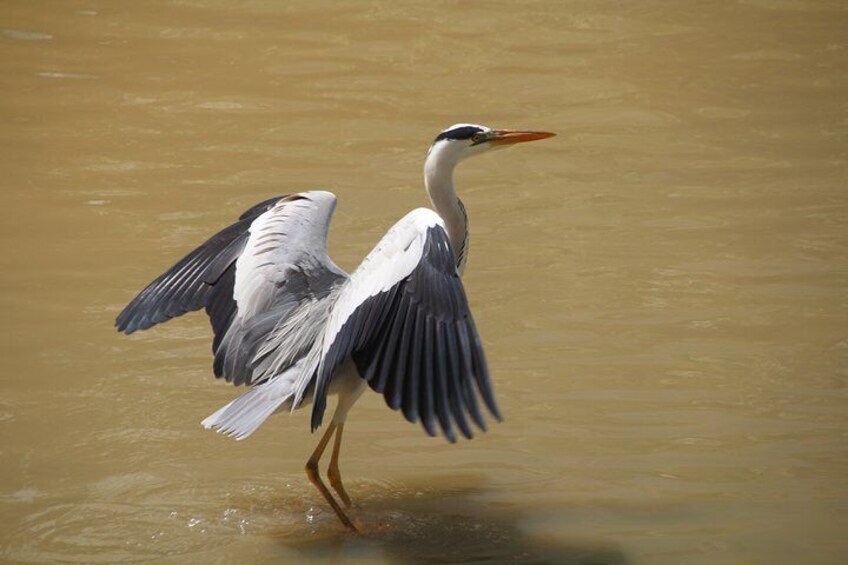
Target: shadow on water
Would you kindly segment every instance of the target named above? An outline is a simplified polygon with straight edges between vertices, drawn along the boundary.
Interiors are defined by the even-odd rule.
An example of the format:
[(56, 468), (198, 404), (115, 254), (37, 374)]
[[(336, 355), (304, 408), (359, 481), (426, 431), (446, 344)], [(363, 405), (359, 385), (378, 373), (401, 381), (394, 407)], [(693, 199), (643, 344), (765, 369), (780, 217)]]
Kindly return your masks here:
[(288, 549), (300, 553), (305, 560), (338, 561), (377, 559), (395, 563), (509, 563), (607, 565), (627, 565), (630, 561), (615, 544), (588, 540), (563, 542), (564, 535), (558, 535), (557, 541), (535, 537), (522, 528), (522, 522), (532, 511), (487, 500), (487, 490), (473, 477), (451, 478), (450, 484), (428, 482), (420, 489), (409, 483), (396, 488), (370, 489), (350, 514), (362, 532), (358, 535), (348, 533), (334, 526), (335, 518), (330, 511), (321, 514), (321, 526), (307, 539), (291, 539), (291, 529), (278, 531), (277, 539)]

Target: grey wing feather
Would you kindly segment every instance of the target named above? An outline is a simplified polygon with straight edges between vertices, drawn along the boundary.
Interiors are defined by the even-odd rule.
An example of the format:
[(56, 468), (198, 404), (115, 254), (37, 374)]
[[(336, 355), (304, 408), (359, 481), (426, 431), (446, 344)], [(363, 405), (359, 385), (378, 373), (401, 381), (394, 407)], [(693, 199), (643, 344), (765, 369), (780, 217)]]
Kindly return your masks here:
[(217, 284), (240, 254), (247, 240), (250, 223), (284, 197), (280, 196), (262, 202), (252, 207), (240, 216), (238, 221), (217, 233), (152, 282), (131, 301), (118, 316), (115, 324), (118, 330), (127, 334), (142, 330), (175, 317), (207, 306)]

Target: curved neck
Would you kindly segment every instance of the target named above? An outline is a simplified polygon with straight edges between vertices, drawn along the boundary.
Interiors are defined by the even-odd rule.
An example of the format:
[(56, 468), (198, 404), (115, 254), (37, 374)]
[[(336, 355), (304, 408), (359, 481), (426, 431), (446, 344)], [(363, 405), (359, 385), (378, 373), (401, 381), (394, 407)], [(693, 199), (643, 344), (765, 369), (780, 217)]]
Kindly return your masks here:
[(441, 151), (438, 146), (434, 146), (429, 153), (424, 165), (424, 175), (425, 185), (434, 208), (443, 219), (454, 251), (457, 257), (457, 269), (462, 275), (467, 260), (469, 243), (468, 220), (465, 208), (457, 196), (453, 181), (453, 171), (457, 162), (447, 151)]

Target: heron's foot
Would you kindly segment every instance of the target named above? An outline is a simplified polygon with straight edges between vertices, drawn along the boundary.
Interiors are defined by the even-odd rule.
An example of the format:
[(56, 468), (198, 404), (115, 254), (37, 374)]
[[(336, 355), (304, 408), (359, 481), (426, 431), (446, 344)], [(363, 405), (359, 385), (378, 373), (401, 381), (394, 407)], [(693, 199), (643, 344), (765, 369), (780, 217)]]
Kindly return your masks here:
[(310, 481), (319, 491), (334, 511), (339, 519), (346, 528), (352, 532), (359, 533), (358, 529), (339, 505), (325, 485), (322, 480), (319, 473), (317, 461), (310, 460), (306, 466), (306, 473)]
[(349, 508), (353, 506), (351, 499), (347, 493), (342, 482), (340, 472), (338, 466), (333, 466), (332, 463), (328, 469), (327, 474), (331, 485), (343, 502), (346, 508)]

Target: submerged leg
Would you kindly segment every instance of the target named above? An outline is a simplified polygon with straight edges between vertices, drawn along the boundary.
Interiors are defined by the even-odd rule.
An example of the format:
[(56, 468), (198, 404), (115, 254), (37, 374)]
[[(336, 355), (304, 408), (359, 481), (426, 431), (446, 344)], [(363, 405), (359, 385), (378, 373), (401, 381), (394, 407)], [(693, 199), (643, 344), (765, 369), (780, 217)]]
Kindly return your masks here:
[(342, 483), (338, 462), (343, 431), (344, 427), (344, 423), (339, 423), (336, 430), (333, 450), (330, 463), (327, 474), (332, 487), (338, 494), (347, 508), (353, 504)]
[(340, 520), (347, 528), (353, 531), (358, 531), (351, 521), (344, 512), (321, 479), (318, 470), (318, 463), (329, 441), (336, 429), (337, 424), (334, 422), (329, 424), (326, 431), (306, 465), (306, 473), (311, 482), (320, 492), (333, 509)]

